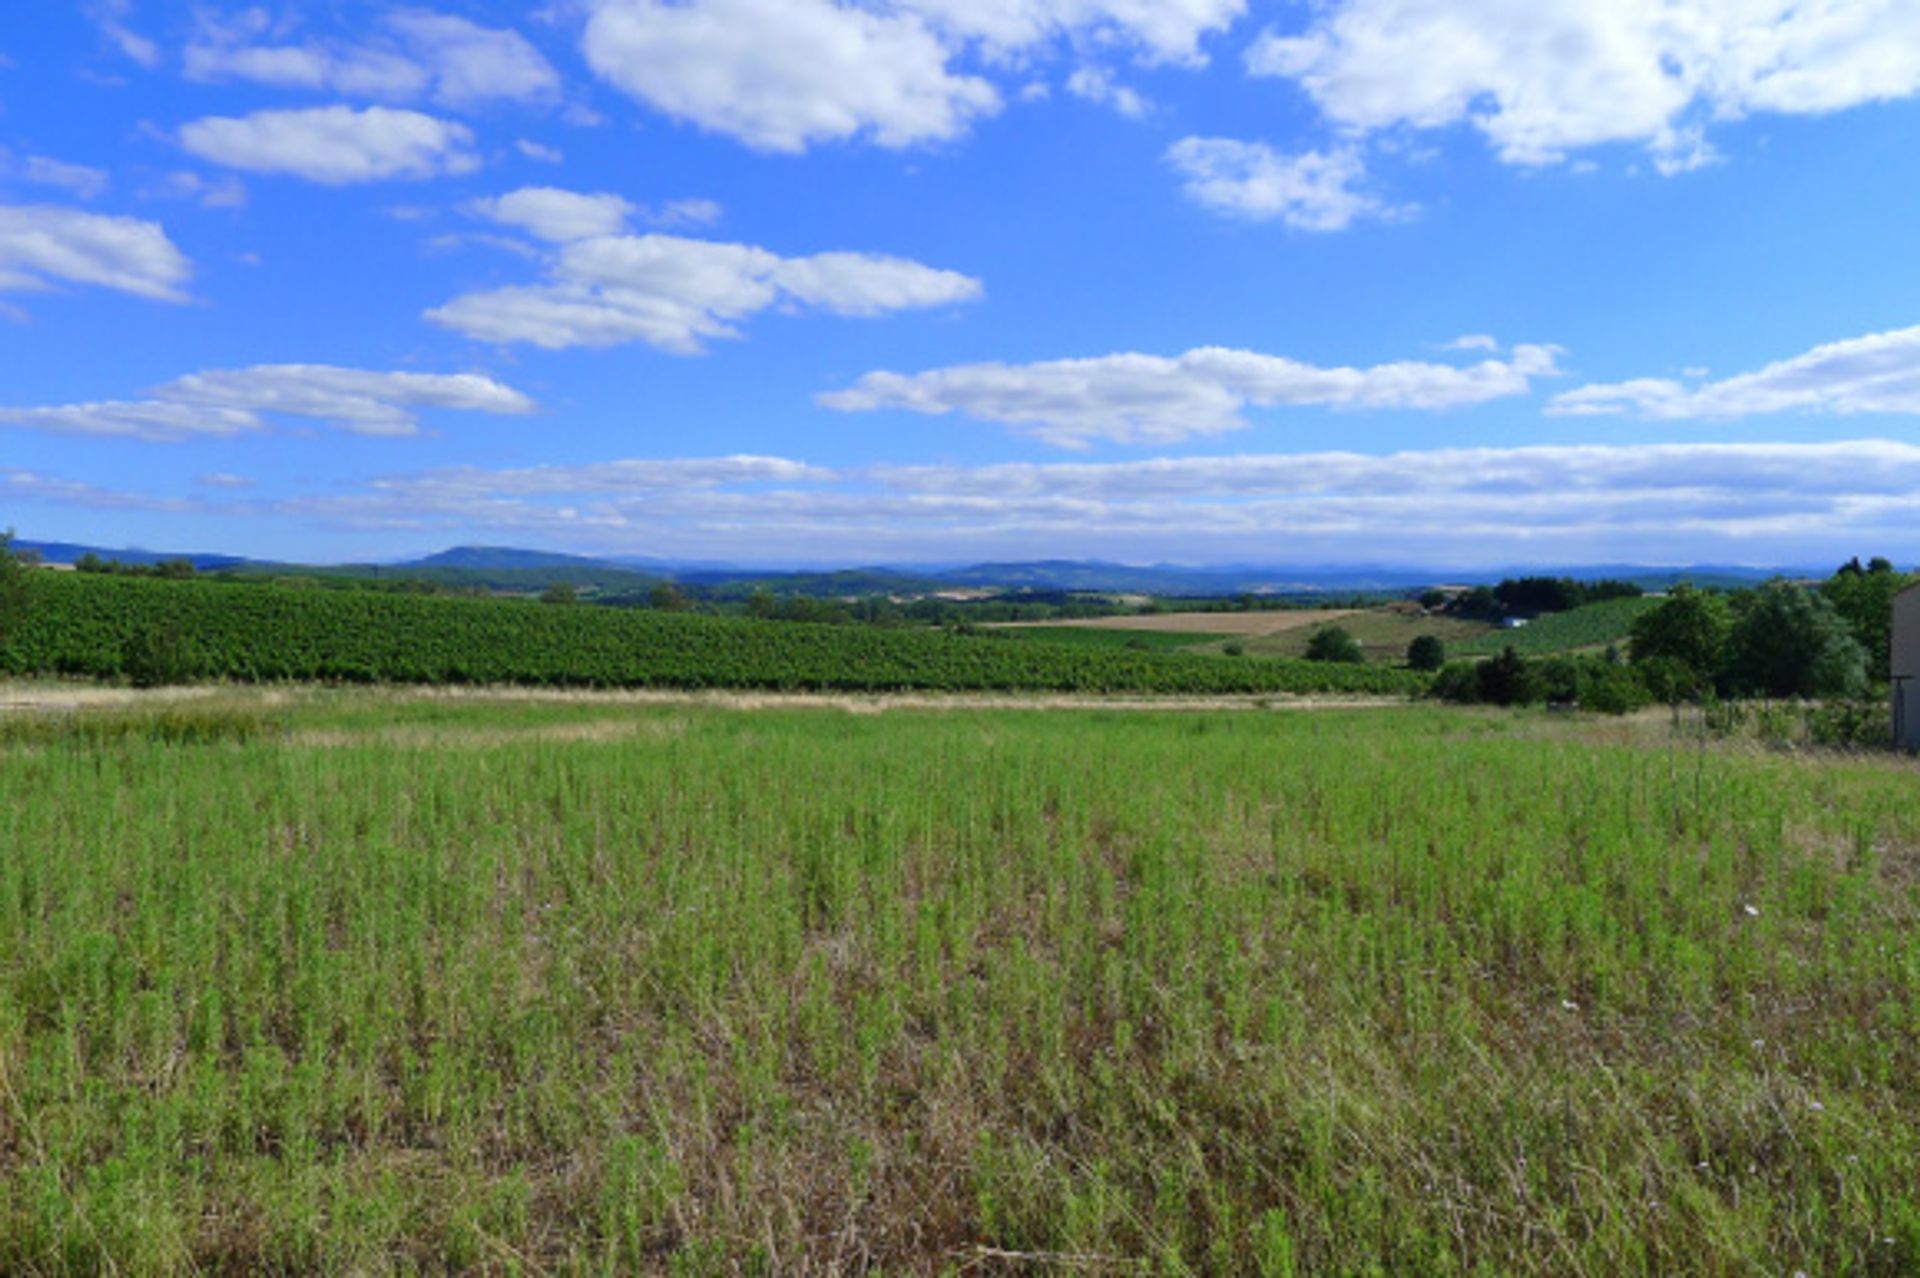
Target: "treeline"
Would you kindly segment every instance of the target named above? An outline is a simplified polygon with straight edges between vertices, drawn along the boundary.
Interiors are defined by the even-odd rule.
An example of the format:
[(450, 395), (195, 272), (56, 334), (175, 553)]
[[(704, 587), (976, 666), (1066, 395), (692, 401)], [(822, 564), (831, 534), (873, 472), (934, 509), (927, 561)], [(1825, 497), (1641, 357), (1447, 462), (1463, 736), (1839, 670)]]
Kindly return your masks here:
[(662, 611), (550, 606), (519, 600), (476, 600), (96, 574), (33, 574), (30, 600), (0, 625), (0, 673), (95, 677), (153, 684), (213, 680), (880, 691), (910, 690), (1055, 691), (1202, 695), (1287, 693), (1418, 694), (1427, 680), (1407, 671), (1076, 648), (921, 629), (790, 624)]
[(1603, 656), (1562, 656), (1530, 661), (1510, 646), (1488, 662), (1448, 664), (1434, 680), (1433, 694), (1450, 700), (1499, 704), (1560, 702), (1619, 713), (1649, 704), (1765, 698), (1844, 701), (1868, 696), (1888, 679), (1893, 598), (1920, 578), (1895, 571), (1889, 560), (1877, 559), (1865, 567), (1855, 559), (1816, 588), (1779, 579), (1749, 591), (1713, 592), (1681, 585), (1633, 619), (1625, 652), (1613, 647)]
[(129, 563), (114, 559), (105, 559), (91, 551), (81, 555), (74, 563), (74, 570), (81, 573), (122, 576), (140, 576), (176, 580), (190, 579), (199, 574), (193, 561), (184, 557), (167, 559), (151, 563)]
[(1420, 600), (1424, 606), (1470, 620), (1497, 621), (1510, 617), (1532, 617), (1563, 612), (1610, 600), (1638, 598), (1645, 594), (1644, 588), (1634, 582), (1612, 579), (1585, 582), (1565, 577), (1534, 576), (1506, 579), (1493, 586), (1482, 585), (1451, 596), (1440, 590), (1427, 591)]

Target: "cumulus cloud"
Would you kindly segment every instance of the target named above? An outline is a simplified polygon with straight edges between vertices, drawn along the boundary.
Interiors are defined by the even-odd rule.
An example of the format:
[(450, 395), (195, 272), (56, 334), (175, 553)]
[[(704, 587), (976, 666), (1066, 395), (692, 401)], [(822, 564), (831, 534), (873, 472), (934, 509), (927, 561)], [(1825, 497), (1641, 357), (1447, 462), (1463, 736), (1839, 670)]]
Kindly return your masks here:
[(156, 68), (162, 58), (156, 42), (133, 30), (126, 22), (132, 7), (131, 0), (88, 0), (82, 9), (105, 39), (126, 57), (146, 69)]
[(110, 175), (103, 170), (87, 166), (59, 161), (46, 156), (28, 155), (17, 159), (0, 147), (0, 177), (10, 177), (23, 182), (62, 189), (83, 200), (94, 199), (104, 193), (110, 185)]
[(1767, 365), (1758, 371), (1713, 382), (1688, 383), (1652, 378), (1585, 386), (1555, 397), (1548, 411), (1571, 416), (1628, 415), (1652, 420), (1729, 419), (1784, 412), (1835, 414), (1920, 414), (1920, 326), (1821, 345), (1802, 355)]
[[(1017, 68), (1060, 42), (1130, 51), (1140, 63), (1203, 64), (1202, 38), (1228, 28), (1244, 9), (1244, 0), (905, 0), (885, 5), (823, 0), (594, 0), (582, 47), (597, 75), (655, 110), (768, 151), (797, 152), (817, 143), (864, 140), (889, 149), (952, 139), (1002, 107), (1002, 90), (977, 70), (955, 70), (956, 61), (975, 51), (987, 68)], [(1135, 114), (1145, 102), (1101, 70), (1082, 70), (1069, 82), (1072, 91)]]
[(910, 375), (870, 372), (852, 388), (819, 397), (824, 406), (841, 411), (902, 410), (934, 415), (955, 413), (1002, 424), (1056, 446), (1081, 449), (1094, 443), (1163, 444), (1242, 428), (1248, 407), (1322, 407), (1340, 409), (1444, 410), (1527, 394), (1534, 378), (1555, 375), (1558, 349), (1550, 346), (1522, 345), (1506, 361), (1491, 359), (1467, 367), (1421, 362), (1398, 362), (1366, 368), (1322, 368), (1278, 356), (1224, 348), (1199, 348), (1173, 358), (1135, 353), (1017, 365), (993, 363), (958, 366)]
[(100, 215), (63, 207), (38, 205), (0, 206), (0, 292), (42, 290), (58, 283), (92, 285), (163, 301), (183, 301), (192, 266), (158, 224), (127, 217)]
[(631, 202), (612, 194), (583, 194), (547, 187), (526, 187), (499, 197), (476, 200), (469, 205), (470, 211), (495, 222), (520, 229), (549, 242), (562, 243), (621, 233), (637, 210)]
[(213, 82), (235, 80), (390, 101), (413, 101), (428, 97), (445, 107), (463, 110), (493, 101), (552, 103), (561, 96), (561, 78), (546, 58), (517, 32), (483, 27), (459, 17), (406, 8), (385, 16), (371, 39), (359, 42), (319, 39), (289, 42), (264, 9), (251, 8), (232, 15), (200, 13), (194, 38), (183, 53), (188, 78)]
[(668, 4), (658, 0), (603, 0), (588, 23), (584, 47), (588, 62), (602, 79), (660, 111), (767, 151), (800, 152), (813, 143), (866, 137), (885, 148), (955, 138), (977, 117), (999, 109), (999, 94), (985, 79), (949, 72), (947, 48), (913, 15), (870, 12), (824, 0), (702, 0), (689, 4)]
[(1920, 446), (1878, 439), (1821, 444), (1717, 444), (1435, 449), (1376, 455), (1339, 452), (1218, 456), (1105, 463), (884, 466), (839, 471), (781, 457), (638, 459), (586, 465), (500, 470), (464, 468), (393, 477), (356, 492), (302, 497), (277, 510), (338, 527), (547, 533), (572, 544), (645, 551), (794, 558), (949, 557), (956, 543), (984, 556), (1051, 554), (1276, 562), (1339, 559), (1522, 561), (1546, 555), (1630, 556), (1657, 563), (1714, 555), (1789, 564), (1847, 542), (1912, 547), (1911, 504), (1920, 493)]
[(1067, 91), (1090, 102), (1109, 107), (1124, 116), (1134, 119), (1144, 118), (1152, 107), (1138, 92), (1117, 82), (1110, 70), (1096, 66), (1083, 66), (1075, 70), (1066, 81)]
[(154, 389), (143, 399), (38, 407), (0, 408), (0, 423), (58, 434), (128, 438), (159, 442), (238, 435), (265, 430), (271, 418), (285, 416), (316, 420), (352, 433), (374, 436), (402, 436), (417, 433), (419, 412), (428, 409), (519, 416), (537, 411), (535, 402), (514, 389), (479, 374), (448, 375), (367, 371), (321, 365), (268, 365), (188, 375)]
[(217, 165), (254, 173), (297, 176), (330, 186), (396, 179), (421, 179), (472, 172), (480, 164), (472, 149), (473, 135), (467, 127), (409, 110), (373, 107), (358, 110), (336, 106), (312, 109), (260, 111), (244, 117), (209, 117), (187, 124), (180, 131), (180, 143), (188, 152)]
[(1372, 197), (1354, 188), (1366, 178), (1364, 163), (1356, 150), (1346, 148), (1287, 155), (1263, 143), (1221, 138), (1188, 137), (1171, 145), (1165, 158), (1183, 178), (1183, 190), (1191, 200), (1218, 213), (1258, 221), (1281, 220), (1292, 226), (1310, 231), (1339, 231), (1361, 218), (1385, 216), (1392, 211)]
[(1677, 6), (1668, 0), (1532, 0), (1332, 0), (1315, 8), (1304, 31), (1267, 30), (1247, 51), (1247, 65), (1254, 74), (1296, 81), (1332, 123), (1355, 134), (1402, 127), (1429, 129), (1467, 123), (1482, 132), (1503, 161), (1525, 165), (1553, 164), (1578, 149), (1609, 143), (1646, 145), (1664, 171), (1678, 173), (1712, 159), (1702, 126), (1755, 113), (1818, 114), (1920, 92), (1920, 9), (1907, 0), (1721, 0)]
[(806, 306), (841, 315), (867, 316), (974, 300), (982, 293), (978, 282), (966, 276), (883, 255), (840, 252), (788, 259), (756, 246), (651, 234), (640, 236), (600, 236), (565, 244), (550, 258), (546, 283), (467, 294), (427, 313), (429, 320), (479, 340), (504, 343), (525, 342), (550, 349), (609, 346), (638, 341), (681, 354), (698, 353), (708, 341), (739, 336), (738, 322), (777, 305)]

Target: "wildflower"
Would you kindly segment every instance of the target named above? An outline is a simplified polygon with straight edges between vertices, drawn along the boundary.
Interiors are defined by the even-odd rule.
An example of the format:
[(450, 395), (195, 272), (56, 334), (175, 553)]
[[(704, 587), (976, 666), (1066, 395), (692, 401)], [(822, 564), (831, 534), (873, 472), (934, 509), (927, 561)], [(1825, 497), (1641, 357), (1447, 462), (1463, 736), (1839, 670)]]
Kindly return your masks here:
[(1760, 913), (1759, 908), (1749, 903), (1743, 906), (1744, 912), (1751, 917), (1758, 917)]

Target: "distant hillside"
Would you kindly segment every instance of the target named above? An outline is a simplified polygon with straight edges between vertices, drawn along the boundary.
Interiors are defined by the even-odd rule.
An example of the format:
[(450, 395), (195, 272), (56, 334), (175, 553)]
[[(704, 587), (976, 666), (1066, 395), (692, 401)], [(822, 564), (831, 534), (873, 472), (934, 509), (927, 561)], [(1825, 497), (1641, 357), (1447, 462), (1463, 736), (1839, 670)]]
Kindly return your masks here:
[(1749, 585), (1775, 575), (1824, 576), (1824, 570), (1707, 565), (1677, 568), (1624, 564), (1516, 566), (1475, 573), (1386, 563), (1316, 567), (1249, 564), (1194, 566), (1171, 564), (1133, 565), (1099, 561), (1057, 560), (986, 562), (956, 567), (874, 566), (816, 570), (772, 570), (723, 563), (628, 556), (589, 556), (514, 547), (468, 545), (397, 563), (314, 565), (275, 563), (235, 555), (109, 548), (60, 542), (20, 542), (52, 563), (71, 563), (87, 553), (138, 565), (185, 557), (203, 572), (231, 571), (282, 576), (359, 577), (378, 580), (419, 580), (442, 586), (526, 593), (559, 583), (609, 596), (639, 595), (662, 580), (676, 580), (726, 598), (756, 591), (823, 597), (927, 594), (955, 588), (1189, 596), (1358, 594), (1403, 592), (1442, 582), (1476, 584), (1529, 575), (1565, 576), (1583, 580), (1626, 579), (1658, 592), (1683, 579), (1702, 586), (1728, 588)]
[(420, 568), (442, 568), (487, 571), (505, 569), (591, 568), (630, 571), (627, 566), (610, 560), (569, 554), (506, 547), (464, 546), (449, 549), (429, 556), (392, 565), (397, 569)]
[(44, 562), (54, 564), (71, 564), (90, 553), (104, 560), (116, 560), (124, 564), (150, 565), (166, 561), (185, 559), (193, 563), (197, 571), (207, 572), (227, 570), (254, 562), (242, 557), (222, 554), (168, 551), (160, 552), (129, 548), (109, 548), (72, 543), (17, 540), (14, 544), (16, 551), (36, 554)]

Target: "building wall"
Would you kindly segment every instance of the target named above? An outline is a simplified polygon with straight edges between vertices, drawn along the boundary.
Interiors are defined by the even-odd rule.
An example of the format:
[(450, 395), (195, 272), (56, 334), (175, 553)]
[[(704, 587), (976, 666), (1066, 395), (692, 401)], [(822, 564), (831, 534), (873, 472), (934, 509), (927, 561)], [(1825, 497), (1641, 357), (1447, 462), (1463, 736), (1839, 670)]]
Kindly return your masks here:
[(1900, 746), (1920, 751), (1920, 588), (1913, 588), (1897, 597), (1894, 604), (1891, 673), (1893, 677), (1894, 720)]

